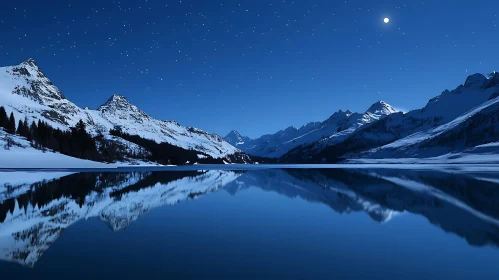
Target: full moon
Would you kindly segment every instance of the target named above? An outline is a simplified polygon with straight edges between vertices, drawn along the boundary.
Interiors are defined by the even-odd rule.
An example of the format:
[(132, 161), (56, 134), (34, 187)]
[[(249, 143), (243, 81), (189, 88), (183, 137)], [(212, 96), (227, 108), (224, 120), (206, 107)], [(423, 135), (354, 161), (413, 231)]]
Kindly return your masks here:
[(390, 19), (388, 18), (384, 18), (384, 23), (389, 23)]

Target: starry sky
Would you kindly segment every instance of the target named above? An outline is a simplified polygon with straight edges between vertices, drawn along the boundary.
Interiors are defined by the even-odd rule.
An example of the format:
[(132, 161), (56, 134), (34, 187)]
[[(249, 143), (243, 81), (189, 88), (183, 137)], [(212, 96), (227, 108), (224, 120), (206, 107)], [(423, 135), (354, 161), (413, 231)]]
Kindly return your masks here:
[[(49, 1), (25, 0), (21, 1), (2, 1), (0, 12), (0, 66), (14, 65), (33, 57), (43, 71), (69, 99), (81, 107), (97, 108), (115, 93), (121, 94), (152, 116), (160, 119), (173, 120), (225, 136), (232, 128), (251, 138), (274, 132), (292, 125), (298, 127), (310, 121), (322, 121), (339, 109), (361, 112), (380, 99), (404, 111), (424, 106), (429, 99), (464, 82), (467, 76), (475, 72), (490, 73), (499, 68), (499, 1), (491, 0), (474, 1), (462, 0), (279, 0), (150, 0), (122, 1), (100, 0)], [(391, 20), (387, 25), (383, 21), (385, 16)]]

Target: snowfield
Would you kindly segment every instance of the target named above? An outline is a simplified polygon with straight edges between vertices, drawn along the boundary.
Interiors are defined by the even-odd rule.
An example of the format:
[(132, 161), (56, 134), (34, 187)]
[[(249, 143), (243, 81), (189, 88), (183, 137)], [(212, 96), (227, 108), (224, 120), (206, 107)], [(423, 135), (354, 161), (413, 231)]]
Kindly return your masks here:
[(371, 152), (378, 152), (384, 149), (390, 149), (397, 148), (406, 147), (417, 144), (430, 139), (437, 137), (443, 133), (450, 130), (454, 128), (465, 121), (481, 111), (491, 106), (496, 105), (499, 101), (499, 97), (482, 104), (476, 107), (462, 115), (451, 121), (447, 123), (430, 130), (422, 132), (419, 132), (384, 146), (372, 150)]
[[(118, 162), (110, 164), (98, 162), (76, 158), (61, 154), (48, 151), (44, 151), (33, 148), (27, 140), (19, 136), (8, 134), (1, 129), (0, 130), (0, 169), (22, 169), (26, 168), (41, 169), (68, 169), (91, 168), (113, 168), (131, 166), (162, 166), (160, 164), (134, 159), (129, 159), (124, 162)], [(11, 138), (16, 143), (12, 147), (5, 149), (6, 142), (5, 139), (6, 136)], [(139, 149), (140, 147), (130, 142), (131, 149), (135, 148)], [(3, 180), (0, 177), (0, 187)], [(127, 142), (127, 140), (119, 139), (120, 141)]]
[[(45, 152), (33, 148), (28, 141), (18, 136), (8, 134), (1, 129), (0, 130), (0, 169), (5, 168), (52, 168), (56, 169), (63, 168), (106, 168), (113, 167), (108, 164), (85, 160), (47, 151)], [(16, 144), (8, 149), (5, 149), (6, 142), (5, 138), (6, 136), (11, 138)]]
[[(494, 144), (484, 147), (479, 146), (462, 152), (454, 153), (450, 153), (434, 157), (424, 158), (381, 158), (377, 159), (369, 158), (349, 159), (345, 161), (346, 163), (365, 164), (499, 164), (499, 145)], [(486, 148), (493, 148), (491, 149), (484, 149)]]

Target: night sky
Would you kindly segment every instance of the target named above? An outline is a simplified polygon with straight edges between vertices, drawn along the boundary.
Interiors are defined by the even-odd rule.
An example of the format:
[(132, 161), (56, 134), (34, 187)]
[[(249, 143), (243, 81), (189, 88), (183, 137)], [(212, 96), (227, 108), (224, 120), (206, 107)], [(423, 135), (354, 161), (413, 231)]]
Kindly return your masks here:
[[(319, 0), (270, 1), (258, 0), (107, 1), (103, 0), (59, 1), (24, 0), (20, 1), (2, 1), (0, 12), (0, 66), (13, 65), (32, 57), (49, 77), (71, 101), (82, 107), (96, 108), (114, 93), (119, 93), (154, 117), (167, 120), (176, 120), (183, 125), (193, 126), (225, 136), (232, 128), (244, 135), (255, 137), (294, 125), (298, 127), (308, 122), (324, 120), (339, 109), (363, 112), (375, 101), (384, 100), (397, 108), (408, 110), (424, 106), (429, 99), (464, 82), (467, 75), (477, 72), (486, 73), (499, 69), (499, 1), (437, 0), (349, 0), (345, 1)], [(385, 16), (391, 20), (387, 25), (383, 21)]]

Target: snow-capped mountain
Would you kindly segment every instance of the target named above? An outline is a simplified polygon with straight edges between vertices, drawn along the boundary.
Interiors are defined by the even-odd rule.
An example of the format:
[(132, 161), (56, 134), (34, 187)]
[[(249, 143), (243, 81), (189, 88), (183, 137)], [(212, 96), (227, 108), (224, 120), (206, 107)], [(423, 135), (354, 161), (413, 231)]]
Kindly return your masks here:
[[(52, 126), (58, 128), (65, 129), (76, 124), (80, 118), (88, 122), (90, 117), (80, 108), (66, 99), (56, 86), (44, 75), (33, 59), (30, 59), (16, 66), (4, 67), (0, 68), (0, 105), (5, 107), (6, 111), (12, 111), (17, 119), (24, 119), (25, 115), (30, 120), (42, 119), (48, 122)], [(105, 122), (102, 120), (92, 121), (98, 123)]]
[[(476, 120), (482, 116), (489, 121), (482, 131), (477, 130), (473, 133), (486, 133), (491, 134), (488, 130), (495, 129), (490, 111), (494, 111), (493, 99), (499, 96), (499, 72), (488, 75), (476, 74), (469, 76), (464, 84), (451, 91), (446, 90), (440, 95), (430, 100), (424, 108), (411, 111), (407, 113), (395, 113), (364, 126), (360, 127), (345, 137), (339, 138), (324, 145), (324, 140), (309, 145), (305, 145), (291, 151), (283, 157), (283, 161), (296, 162), (310, 161), (317, 162), (335, 162), (344, 158), (346, 154), (351, 154), (347, 157), (359, 157), (358, 153), (385, 146), (390, 149), (395, 147), (387, 144), (397, 141), (394, 145), (403, 150), (409, 150), (410, 147), (402, 148), (406, 144), (414, 145), (414, 139), (424, 139), (428, 138), (436, 139), (435, 134), (439, 135), (474, 115)], [(448, 137), (445, 141), (443, 137), (438, 145), (447, 147), (442, 149), (435, 149), (430, 153), (426, 153), (425, 156), (436, 156), (453, 150), (453, 146), (459, 147), (462, 143), (453, 143), (453, 137)], [(477, 145), (495, 141), (495, 136), (482, 137), (483, 141), (476, 139), (473, 143)], [(467, 139), (472, 138), (474, 134), (469, 131), (463, 131)], [(414, 155), (417, 151), (413, 149), (410, 154)], [(487, 111), (479, 113), (482, 109)], [(469, 144), (462, 147), (470, 147)]]
[(145, 138), (153, 140), (157, 142), (166, 142), (183, 148), (196, 150), (205, 153), (214, 158), (222, 158), (240, 152), (240, 151), (225, 141), (219, 136), (215, 134), (211, 134), (196, 128), (188, 127), (184, 127), (173, 121), (162, 121), (153, 118), (129, 102), (125, 97), (115, 94), (104, 104), (97, 109), (98, 115), (104, 119), (109, 123), (114, 127), (118, 127), (124, 132), (134, 135), (139, 135)]
[(447, 123), (428, 130), (415, 133), (386, 145), (371, 150), (361, 155), (364, 157), (374, 158), (427, 157), (461, 151), (485, 143), (493, 142), (499, 140), (499, 96), (480, 105), (451, 121)]
[(338, 142), (348, 137), (352, 133), (364, 125), (372, 123), (377, 121), (386, 116), (397, 113), (399, 112), (387, 103), (383, 101), (378, 101), (372, 105), (367, 111), (361, 114), (359, 113), (353, 113), (348, 116), (348, 120), (338, 129), (338, 131), (326, 137), (321, 139), (317, 144), (316, 149), (320, 149)]
[(138, 135), (144, 138), (153, 140), (159, 143), (164, 142), (189, 150), (194, 150), (214, 158), (234, 158), (234, 154), (240, 154), (240, 150), (228, 143), (221, 137), (215, 134), (211, 134), (196, 128), (180, 126), (176, 121), (164, 121), (153, 118), (129, 102), (125, 97), (115, 94), (104, 104), (96, 110), (80, 108), (68, 100), (59, 90), (44, 74), (32, 58), (18, 65), (0, 68), (0, 106), (4, 106), (8, 113), (13, 112), (17, 121), (27, 117), (29, 122), (33, 120), (43, 120), (53, 127), (65, 130), (75, 126), (81, 118), (87, 125), (87, 130), (94, 135), (98, 133), (107, 134), (111, 128), (119, 128), (124, 132), (133, 135)]
[(274, 134), (269, 135), (265, 135), (257, 139), (252, 139), (240, 137), (243, 141), (239, 141), (239, 139), (234, 137), (235, 133), (231, 133), (224, 138), (229, 142), (234, 145), (233, 139), (240, 142), (237, 147), (243, 151), (251, 155), (275, 158), (280, 157), (294, 148), (316, 142), (321, 140), (321, 145), (329, 145), (351, 133), (361, 126), (378, 120), (383, 117), (397, 112), (392, 106), (382, 100), (373, 104), (365, 113), (353, 113), (349, 111), (340, 110), (323, 122), (313, 122), (303, 126), (297, 130), (295, 127), (289, 127)]

